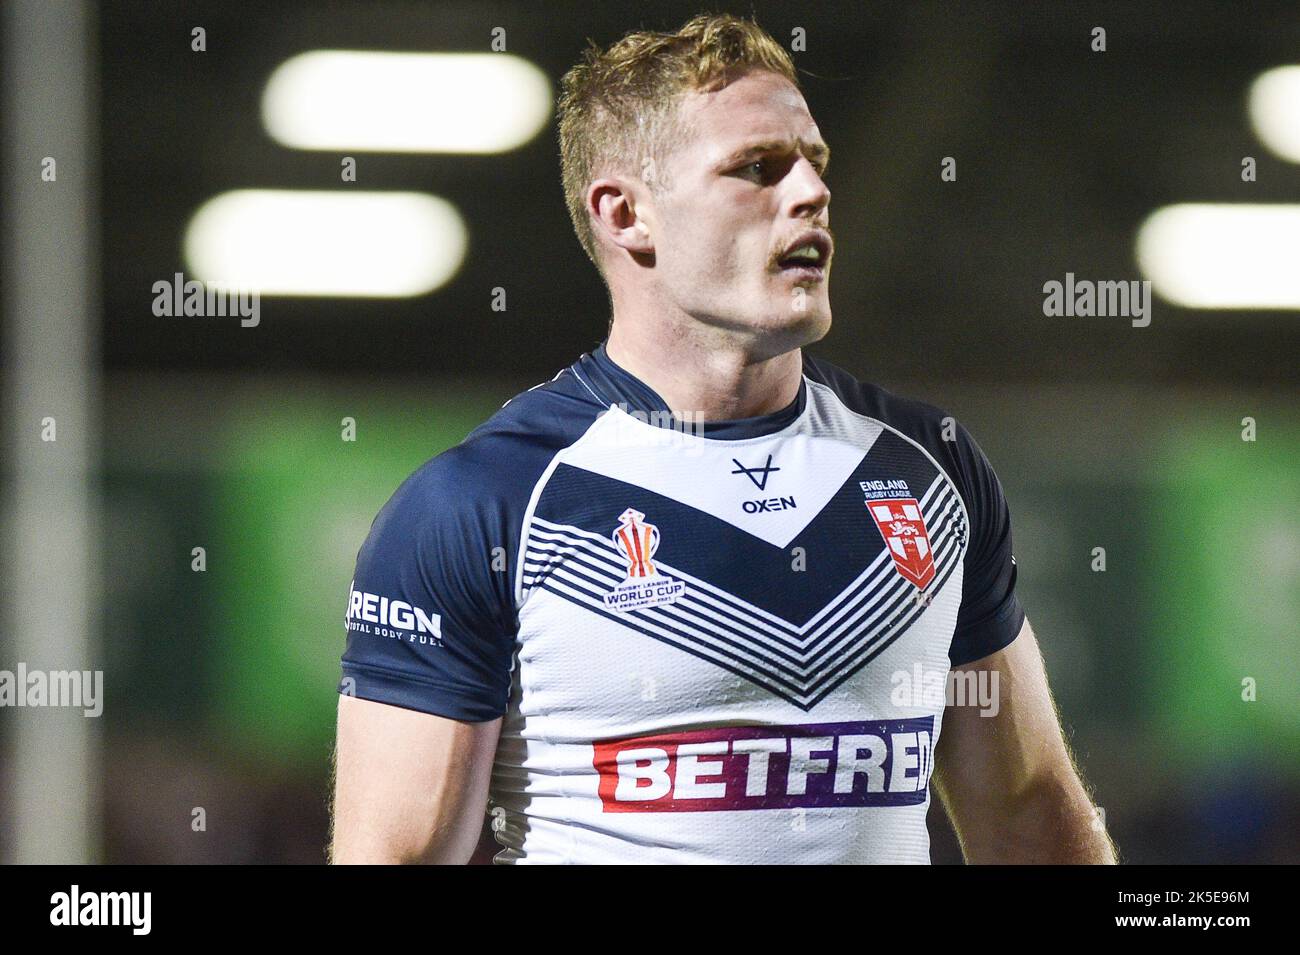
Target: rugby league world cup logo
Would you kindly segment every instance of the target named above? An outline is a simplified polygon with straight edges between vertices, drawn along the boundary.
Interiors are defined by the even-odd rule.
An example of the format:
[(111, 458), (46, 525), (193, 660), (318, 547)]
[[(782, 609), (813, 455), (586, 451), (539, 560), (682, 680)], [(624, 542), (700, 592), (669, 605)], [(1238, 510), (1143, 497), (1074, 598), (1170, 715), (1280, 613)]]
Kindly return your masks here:
[(614, 545), (622, 554), (627, 566), (626, 579), (603, 596), (606, 608), (625, 611), (675, 602), (686, 591), (685, 583), (659, 573), (652, 560), (659, 546), (661, 536), (657, 526), (645, 522), (645, 514), (629, 507), (620, 515), (620, 523), (611, 536)]

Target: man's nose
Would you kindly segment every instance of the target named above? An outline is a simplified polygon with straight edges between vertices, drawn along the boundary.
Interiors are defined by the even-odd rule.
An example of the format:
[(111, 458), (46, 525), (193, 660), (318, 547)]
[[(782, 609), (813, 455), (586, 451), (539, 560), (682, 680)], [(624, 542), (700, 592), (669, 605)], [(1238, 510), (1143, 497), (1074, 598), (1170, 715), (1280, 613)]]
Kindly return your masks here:
[(790, 198), (792, 216), (799, 218), (808, 218), (816, 215), (828, 207), (831, 196), (830, 191), (812, 163), (805, 157), (801, 157), (791, 172), (792, 182), (792, 190)]

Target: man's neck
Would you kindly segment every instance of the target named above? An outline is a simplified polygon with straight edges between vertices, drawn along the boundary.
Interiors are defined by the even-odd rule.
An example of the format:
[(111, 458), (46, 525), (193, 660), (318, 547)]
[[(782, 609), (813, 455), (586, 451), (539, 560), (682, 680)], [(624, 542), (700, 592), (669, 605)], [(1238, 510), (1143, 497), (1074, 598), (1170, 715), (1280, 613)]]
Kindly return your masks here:
[(619, 321), (617, 314), (605, 346), (609, 359), (656, 391), (675, 415), (706, 421), (736, 420), (780, 411), (797, 399), (802, 373), (802, 353), (798, 347), (771, 358), (754, 360), (741, 346), (713, 340), (706, 334), (683, 334), (675, 328), (671, 333), (646, 323)]

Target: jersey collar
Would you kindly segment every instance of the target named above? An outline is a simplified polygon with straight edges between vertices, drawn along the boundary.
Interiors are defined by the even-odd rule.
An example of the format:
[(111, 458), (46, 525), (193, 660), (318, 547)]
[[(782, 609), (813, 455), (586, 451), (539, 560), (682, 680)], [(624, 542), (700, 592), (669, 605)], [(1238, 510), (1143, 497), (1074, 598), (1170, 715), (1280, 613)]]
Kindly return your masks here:
[[(582, 356), (569, 370), (605, 405), (617, 405), (626, 412), (643, 412), (649, 421), (659, 426), (681, 430), (664, 401), (653, 389), (609, 358), (603, 341), (596, 349)], [(794, 401), (779, 411), (751, 418), (704, 422), (701, 434), (712, 439), (736, 440), (766, 436), (786, 428), (804, 412), (807, 401), (807, 381), (801, 377), (798, 393)]]

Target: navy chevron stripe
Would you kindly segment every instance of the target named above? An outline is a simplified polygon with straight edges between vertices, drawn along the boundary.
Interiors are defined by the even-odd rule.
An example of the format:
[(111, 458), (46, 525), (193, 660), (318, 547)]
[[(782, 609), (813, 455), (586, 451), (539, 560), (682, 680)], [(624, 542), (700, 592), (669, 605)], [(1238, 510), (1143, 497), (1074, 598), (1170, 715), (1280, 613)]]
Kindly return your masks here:
[[(718, 612), (725, 610), (748, 626), (758, 626), (764, 628), (774, 637), (795, 636), (799, 635), (799, 628), (787, 621), (769, 614), (717, 588), (674, 567), (672, 573), (700, 590), (702, 599), (718, 606)], [(573, 536), (564, 539), (564, 543), (576, 545), (582, 552), (608, 565), (616, 574), (618, 583), (625, 577), (625, 561), (600, 544), (599, 539), (594, 547), (589, 542), (592, 536), (576, 528), (566, 528), (567, 532)], [(534, 554), (535, 548), (530, 544), (528, 554)]]
[[(906, 631), (925, 609), (914, 600), (915, 589), (893, 570), (892, 558), (884, 567), (885, 574), (873, 573), (852, 588), (851, 604), (841, 595), (832, 605), (841, 611), (828, 616), (824, 610), (816, 616), (815, 638), (796, 657), (770, 645), (748, 620), (739, 632), (713, 611), (683, 599), (676, 604), (624, 612), (608, 612), (600, 598), (623, 578), (622, 560), (607, 550), (592, 547), (591, 535), (574, 528), (554, 531), (539, 530), (539, 536), (551, 537), (540, 547), (529, 547), (529, 555), (540, 559), (526, 560), (525, 566), (539, 569), (532, 579), (545, 578), (537, 586), (637, 631), (737, 673), (805, 709), (810, 708)], [(951, 559), (959, 548), (953, 531), (956, 497), (946, 487), (925, 516), (927, 529), (938, 528), (931, 536), (938, 583), (934, 592), (944, 585), (959, 561)], [(936, 511), (943, 508), (943, 516), (936, 519)]]
[[(914, 613), (887, 639), (864, 648), (860, 657), (849, 660), (838, 669), (839, 675), (825, 685), (817, 689), (812, 705), (824, 698), (904, 634), (920, 616), (924, 608), (918, 604)], [(935, 593), (944, 586), (961, 562), (957, 560), (950, 562), (942, 577), (936, 577)]]
[(782, 671), (794, 679), (794, 672), (784, 667), (766, 667), (749, 662), (744, 655), (697, 639), (695, 635), (670, 626), (656, 625), (653, 629), (641, 621), (629, 620), (625, 614), (609, 611), (599, 601), (582, 599), (562, 586), (563, 582), (551, 577), (541, 588), (645, 635), (727, 668), (761, 684), (784, 698), (793, 698), (802, 694), (799, 684), (781, 676)]
[[(773, 633), (759, 628), (752, 613), (743, 608), (719, 610), (705, 605), (688, 591), (687, 595), (679, 599), (672, 607), (678, 608), (674, 616), (684, 615), (712, 622), (720, 627), (729, 628), (737, 635), (747, 640), (758, 640), (777, 649), (783, 647), (797, 653), (802, 650), (801, 642), (790, 638), (797, 636), (797, 630), (789, 625), (784, 626), (785, 634)], [(602, 581), (606, 592), (625, 578), (620, 572), (608, 575)], [(583, 558), (587, 556), (583, 551), (583, 556), (570, 558), (559, 567), (575, 562), (585, 569), (593, 567), (592, 561)], [(658, 608), (669, 612), (668, 607)]]
[[(745, 634), (762, 639), (774, 639), (779, 645), (805, 652), (814, 648), (832, 634), (843, 629), (842, 624), (846, 618), (859, 619), (882, 584), (898, 580), (884, 548), (863, 576), (801, 628), (782, 620), (779, 632), (755, 613), (756, 609), (743, 603), (702, 581), (691, 581), (701, 596), (707, 595), (727, 610), (703, 605), (689, 594), (677, 602), (679, 607), (724, 624), (733, 621), (743, 626)], [(550, 566), (558, 560), (581, 560), (580, 554), (594, 558), (599, 564), (586, 563), (605, 572), (611, 587), (623, 579), (621, 561), (606, 548), (593, 548), (580, 538), (565, 538), (558, 533), (545, 535), (556, 537), (560, 545), (543, 550), (529, 546), (529, 554), (543, 558), (525, 561), (525, 570)], [(956, 500), (955, 494), (948, 494), (936, 506), (949, 505), (940, 522), (936, 522), (933, 511), (926, 516), (927, 528), (939, 528), (930, 537), (937, 565), (947, 551), (951, 540)], [(525, 581), (530, 587), (539, 575), (534, 574)], [(794, 637), (794, 642), (780, 638), (782, 634)], [(756, 627), (769, 632), (755, 634)], [(588, 536), (574, 528), (574, 533)], [(809, 627), (816, 620), (816, 627)]]
[[(780, 545), (768, 542), (704, 510), (647, 488), (560, 462), (548, 480), (529, 518), (529, 528), (543, 521), (581, 529), (606, 546), (619, 514), (629, 506), (643, 512), (662, 534), (658, 559), (674, 567), (678, 575), (707, 579), (765, 613), (786, 621), (806, 619), (844, 591), (882, 549), (882, 541), (864, 512), (864, 499), (857, 482), (875, 479), (882, 471), (907, 483), (918, 500), (948, 480), (930, 460), (917, 455), (915, 446), (889, 431), (882, 433), (835, 493), (794, 538)], [(815, 570), (795, 583), (791, 567), (791, 549), (799, 547)], [(719, 567), (718, 555), (744, 555), (724, 568)], [(843, 531), (863, 521), (861, 533)], [(733, 506), (740, 508), (742, 492), (738, 490)]]
[[(579, 605), (601, 616), (733, 673), (758, 685), (804, 711), (808, 711), (903, 635), (920, 614), (919, 606), (906, 622), (884, 638), (863, 646), (859, 656), (849, 661), (841, 669), (823, 674), (812, 689), (802, 689), (775, 673), (755, 666), (713, 647), (652, 630), (618, 612), (611, 612), (596, 603), (578, 599), (572, 594), (548, 581), (541, 584), (540, 588)], [(953, 562), (944, 578), (945, 583), (959, 562)]]
[[(648, 627), (622, 613), (607, 611), (595, 596), (588, 596), (585, 600), (567, 589), (544, 584), (542, 588), (639, 632), (710, 661), (763, 686), (771, 692), (807, 711), (906, 632), (926, 608), (914, 600), (905, 581), (900, 577), (899, 597), (890, 603), (892, 608), (912, 607), (907, 616), (893, 622), (893, 629), (877, 635), (857, 648), (849, 647), (836, 665), (819, 667), (810, 677), (796, 678), (785, 666), (776, 671), (756, 665), (752, 660), (708, 643), (701, 643), (696, 636), (672, 627)], [(939, 581), (939, 589), (945, 584), (961, 561), (947, 561), (946, 569)], [(782, 671), (794, 679), (782, 678)]]

